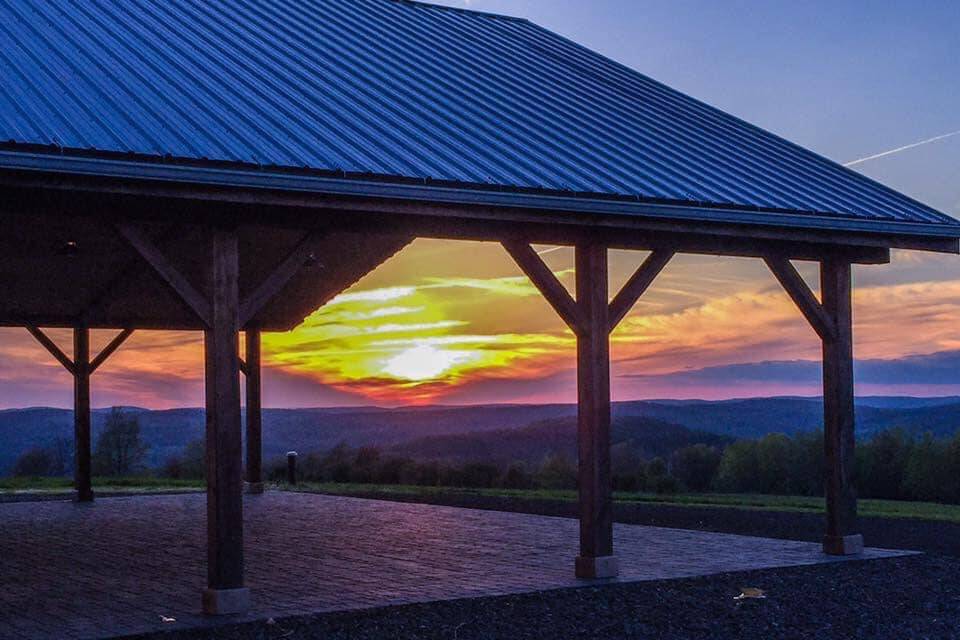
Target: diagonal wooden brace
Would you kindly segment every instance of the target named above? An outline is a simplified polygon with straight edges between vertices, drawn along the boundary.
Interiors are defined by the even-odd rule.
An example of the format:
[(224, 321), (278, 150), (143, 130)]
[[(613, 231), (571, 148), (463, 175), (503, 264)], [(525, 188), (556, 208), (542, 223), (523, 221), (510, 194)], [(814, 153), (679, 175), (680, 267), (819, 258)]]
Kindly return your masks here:
[(40, 328), (28, 324), (25, 329), (72, 375), (76, 376), (76, 368), (73, 360), (64, 353)]
[(134, 333), (134, 329), (124, 329), (110, 342), (104, 348), (90, 363), (90, 373), (95, 372), (122, 344)]
[(317, 238), (314, 233), (308, 233), (301, 239), (290, 253), (241, 304), (239, 322), (241, 327), (245, 327), (290, 281), (309, 261), (315, 258), (313, 248)]
[(833, 340), (836, 330), (834, 322), (794, 267), (788, 259), (768, 257), (764, 259), (766, 264), (822, 340), (827, 341)]
[(210, 326), (212, 319), (211, 305), (204, 295), (196, 290), (193, 286), (167, 258), (164, 254), (141, 229), (135, 225), (127, 223), (117, 223), (116, 227), (118, 231), (160, 276), (165, 283), (191, 308), (205, 325)]
[(666, 266), (675, 254), (673, 250), (654, 250), (625, 284), (610, 304), (608, 313), (609, 325), (609, 331), (613, 331), (619, 324)]
[(583, 314), (578, 304), (530, 245), (524, 242), (510, 241), (502, 241), (503, 246), (521, 269), (570, 328), (577, 334), (581, 334), (584, 323)]

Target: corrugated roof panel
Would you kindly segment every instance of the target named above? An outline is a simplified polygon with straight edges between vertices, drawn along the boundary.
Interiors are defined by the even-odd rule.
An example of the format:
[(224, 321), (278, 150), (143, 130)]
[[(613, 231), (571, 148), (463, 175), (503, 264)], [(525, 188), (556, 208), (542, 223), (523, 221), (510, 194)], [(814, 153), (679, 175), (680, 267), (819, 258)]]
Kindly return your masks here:
[(48, 145), (67, 152), (130, 153), (149, 158), (246, 163), (264, 168), (291, 168), (499, 189), (512, 188), (796, 212), (882, 221), (957, 224), (953, 219), (786, 141), (684, 95), (525, 20), (397, 0), (87, 0), (83, 2), (0, 0), (0, 140), (10, 145)]

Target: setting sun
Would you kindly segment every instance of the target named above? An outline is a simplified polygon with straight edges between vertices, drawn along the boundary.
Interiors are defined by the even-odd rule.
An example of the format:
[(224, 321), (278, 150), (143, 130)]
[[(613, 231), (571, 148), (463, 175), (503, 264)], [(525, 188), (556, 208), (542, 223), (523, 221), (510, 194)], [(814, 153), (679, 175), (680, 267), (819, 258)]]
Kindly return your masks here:
[(478, 354), (466, 351), (446, 351), (430, 345), (420, 345), (402, 351), (388, 360), (384, 368), (384, 373), (399, 378), (415, 381), (421, 381), (432, 380), (454, 368), (458, 364), (477, 359)]

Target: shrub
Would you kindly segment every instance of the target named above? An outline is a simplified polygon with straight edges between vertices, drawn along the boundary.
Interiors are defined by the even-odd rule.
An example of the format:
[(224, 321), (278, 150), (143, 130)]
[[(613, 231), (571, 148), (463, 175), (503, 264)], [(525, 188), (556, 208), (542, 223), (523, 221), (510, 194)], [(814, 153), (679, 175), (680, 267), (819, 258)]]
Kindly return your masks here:
[(647, 486), (658, 494), (670, 494), (678, 492), (680, 487), (676, 478), (670, 475), (665, 475), (656, 477), (651, 486)]
[(203, 440), (198, 439), (188, 443), (180, 455), (169, 457), (165, 463), (161, 472), (164, 477), (175, 479), (203, 479), (205, 475), (205, 446)]
[(40, 477), (50, 474), (53, 460), (49, 452), (43, 448), (38, 447), (29, 450), (21, 454), (16, 460), (12, 470), (12, 475), (18, 477)]

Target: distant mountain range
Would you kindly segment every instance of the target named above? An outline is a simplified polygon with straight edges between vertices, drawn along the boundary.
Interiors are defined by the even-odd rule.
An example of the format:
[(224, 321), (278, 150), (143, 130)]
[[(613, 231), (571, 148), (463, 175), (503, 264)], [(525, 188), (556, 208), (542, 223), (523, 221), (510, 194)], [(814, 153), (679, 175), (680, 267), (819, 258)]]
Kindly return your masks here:
[[(268, 459), (294, 449), (302, 452), (327, 450), (342, 442), (351, 446), (374, 445), (412, 455), (459, 459), (480, 451), (493, 458), (538, 459), (546, 449), (544, 443), (573, 454), (575, 405), (497, 405), (485, 406), (401, 408), (269, 409), (264, 411), (264, 455)], [(695, 442), (722, 443), (729, 439), (758, 437), (774, 431), (791, 434), (818, 429), (822, 423), (822, 405), (820, 399), (787, 397), (720, 401), (679, 401), (663, 400), (614, 403), (614, 441), (629, 441), (633, 447), (647, 455), (663, 455), (669, 449)], [(913, 433), (931, 432), (938, 436), (952, 436), (960, 426), (960, 398), (918, 398), (870, 397), (857, 400), (857, 430), (861, 438), (897, 425)], [(58, 439), (72, 440), (72, 414), (68, 410), (45, 408), (0, 410), (0, 475), (7, 474), (19, 455), (30, 448), (52, 446)], [(129, 408), (139, 414), (142, 436), (149, 447), (149, 465), (159, 466), (190, 442), (203, 437), (204, 418), (202, 409), (182, 409), (159, 411)], [(94, 411), (94, 441), (102, 429), (108, 410)]]

